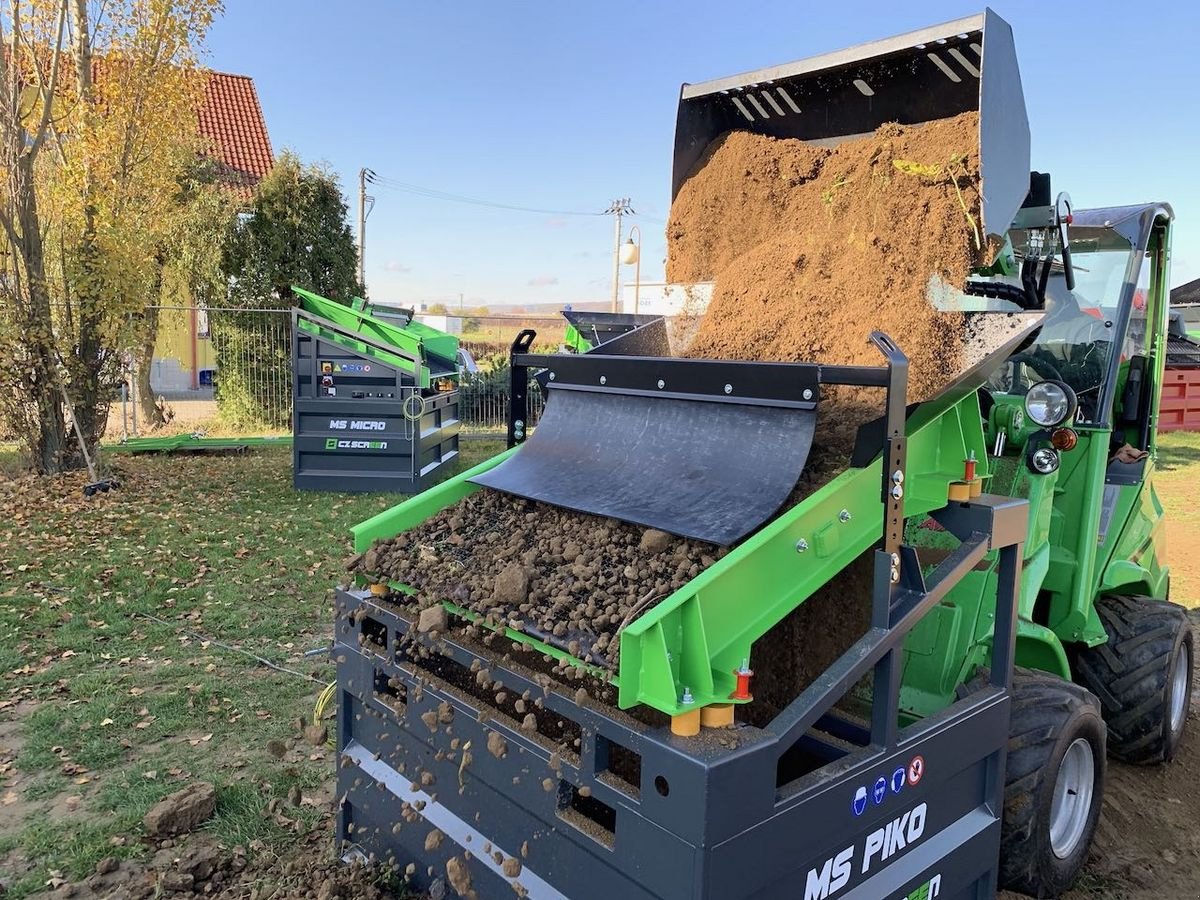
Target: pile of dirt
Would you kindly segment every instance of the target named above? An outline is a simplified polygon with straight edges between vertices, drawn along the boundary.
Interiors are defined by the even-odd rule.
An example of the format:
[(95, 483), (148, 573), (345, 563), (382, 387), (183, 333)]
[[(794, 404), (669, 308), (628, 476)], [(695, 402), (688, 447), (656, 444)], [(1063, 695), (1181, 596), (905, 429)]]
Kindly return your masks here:
[(244, 847), (225, 848), (204, 835), (194, 835), (177, 843), (167, 842), (143, 861), (106, 857), (98, 862), (95, 872), (82, 881), (61, 883), (45, 895), (52, 900), (150, 900), (154, 898), (221, 898), (229, 900), (390, 900), (398, 896), (391, 888), (404, 884), (405, 873), (393, 867), (345, 864), (333, 853), (328, 824), (301, 837), (281, 855), (265, 849), (250, 852)]
[(614, 520), (591, 516), (483, 489), (391, 540), (379, 543), (354, 562), (353, 569), (414, 588), (419, 605), (426, 609), (447, 600), (481, 615), (492, 625), (502, 624), (535, 635), (584, 661), (610, 667), (616, 665), (619, 630), (640, 613), (688, 582), (725, 552), (713, 546)]
[[(491, 627), (502, 625), (525, 632), (565, 651), (586, 663), (615, 670), (619, 655), (619, 634), (624, 627), (728, 553), (726, 548), (611, 519), (588, 515), (482, 488), (392, 540), (381, 541), (348, 562), (349, 569), (379, 580), (404, 583), (415, 591), (419, 632), (445, 630), (446, 619), (436, 612), (442, 600), (450, 601), (481, 616)], [(789, 509), (844, 469), (841, 461), (818, 449), (784, 507)], [(555, 675), (582, 678), (580, 671), (554, 663)], [(469, 630), (491, 643), (491, 630)]]
[(677, 282), (715, 281), (712, 299), (687, 354), (694, 357), (816, 362), (847, 365), (879, 365), (882, 357), (867, 341), (872, 329), (887, 332), (910, 357), (910, 400), (933, 394), (961, 369), (961, 315), (934, 310), (925, 296), (931, 277), (937, 276), (954, 286), (961, 285), (985, 252), (978, 239), (979, 167), (977, 112), (966, 114), (913, 127), (885, 124), (873, 135), (824, 148), (801, 141), (733, 132), (714, 142), (673, 202), (668, 229), (668, 281)]

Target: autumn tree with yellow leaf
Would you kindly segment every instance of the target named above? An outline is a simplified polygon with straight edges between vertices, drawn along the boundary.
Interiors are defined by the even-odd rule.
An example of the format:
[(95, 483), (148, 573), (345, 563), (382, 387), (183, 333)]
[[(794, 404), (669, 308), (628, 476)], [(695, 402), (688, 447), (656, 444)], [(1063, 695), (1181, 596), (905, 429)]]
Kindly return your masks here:
[(4, 179), (0, 223), (7, 245), (0, 285), (0, 412), (23, 441), (36, 470), (54, 472), (77, 462), (62, 399), (66, 388), (87, 441), (94, 446), (100, 438), (117, 385), (123, 352), (145, 342), (144, 306), (157, 302), (168, 257), (177, 245), (181, 191), (203, 150), (195, 125), (205, 77), (196, 60), (208, 29), (221, 8), (218, 0), (12, 0), (0, 14), (0, 162)]

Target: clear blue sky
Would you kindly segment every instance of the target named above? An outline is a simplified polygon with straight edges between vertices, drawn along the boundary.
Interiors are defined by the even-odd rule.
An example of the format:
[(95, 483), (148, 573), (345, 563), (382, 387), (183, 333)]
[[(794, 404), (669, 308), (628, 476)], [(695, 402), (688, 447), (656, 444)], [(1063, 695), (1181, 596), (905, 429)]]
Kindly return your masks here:
[[(254, 77), (274, 147), (328, 163), (351, 196), (361, 165), (400, 182), (498, 202), (565, 211), (601, 211), (615, 197), (630, 196), (644, 232), (642, 280), (661, 279), (675, 114), (680, 85), (801, 58), (977, 12), (983, 6), (950, 0), (903, 4), (849, 0), (827, 3), (769, 0), (603, 3), (568, 0), (413, 2), (406, 0), (227, 0), (227, 11), (211, 32), (209, 66)], [(1167, 199), (1177, 212), (1173, 285), (1200, 276), (1200, 100), (1200, 5), (1172, 0), (1136, 7), (1128, 3), (1014, 0), (995, 8), (1014, 28), (1032, 134), (1032, 167), (1052, 173), (1056, 189), (1070, 191), (1077, 208)], [(367, 239), (367, 283), (374, 299), (402, 301), (489, 303), (565, 303), (610, 296), (612, 218), (511, 212), (428, 199), (377, 186)]]

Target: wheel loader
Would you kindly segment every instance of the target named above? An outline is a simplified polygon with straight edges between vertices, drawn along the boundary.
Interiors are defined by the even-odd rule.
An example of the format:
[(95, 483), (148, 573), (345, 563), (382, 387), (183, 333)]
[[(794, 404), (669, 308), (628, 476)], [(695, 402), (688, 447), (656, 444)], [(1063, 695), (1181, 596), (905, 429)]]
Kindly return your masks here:
[[(832, 143), (890, 123), (914, 124), (978, 110), (982, 188), (981, 230), (1003, 250), (963, 285), (931, 284), (931, 302), (964, 315), (967, 367), (936, 397), (909, 404), (905, 348), (875, 332), (878, 366), (687, 359), (671, 355), (672, 333), (661, 320), (638, 323), (559, 354), (531, 354), (531, 331), (513, 343), (509, 450), (355, 527), (356, 551), (410, 532), (475, 491), (495, 491), (548, 504), (704, 541), (724, 548), (695, 578), (624, 623), (614, 667), (585, 652), (586, 636), (482, 619), (453, 596), (418, 609), (409, 586), (365, 577), (337, 593), (334, 652), (338, 668), (339, 834), (349, 854), (394, 863), (413, 889), (448, 887), (462, 897), (677, 898), (988, 898), (1001, 886), (1039, 897), (1059, 896), (1077, 879), (1097, 824), (1108, 757), (1135, 763), (1168, 762), (1182, 739), (1191, 685), (1193, 641), (1181, 608), (1170, 603), (1162, 508), (1154, 489), (1156, 421), (1163, 368), (1172, 210), (1165, 204), (1078, 211), (1030, 167), (1028, 123), (1010, 27), (992, 11), (809, 60), (682, 88), (673, 161), (676, 193), (712, 141), (732, 129)], [(833, 590), (833, 602), (869, 601), (866, 628), (766, 721), (754, 714), (756, 679), (790, 661), (763, 641), (786, 617)], [(829, 389), (848, 385), (875, 392), (878, 417), (860, 429), (847, 469), (796, 503), (785, 503), (807, 463)], [(588, 673), (615, 691), (616, 704), (600, 703), (549, 676), (548, 663)], [(524, 393), (535, 375), (550, 393), (538, 428), (529, 429)], [(867, 570), (849, 599), (841, 577), (859, 563)], [(479, 642), (465, 625), (500, 638)]]

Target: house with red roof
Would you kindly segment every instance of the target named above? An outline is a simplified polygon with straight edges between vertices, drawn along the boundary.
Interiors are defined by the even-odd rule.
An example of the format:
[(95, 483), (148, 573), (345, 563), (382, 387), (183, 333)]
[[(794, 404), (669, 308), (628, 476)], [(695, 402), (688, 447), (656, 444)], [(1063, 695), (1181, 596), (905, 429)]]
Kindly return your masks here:
[[(273, 169), (274, 157), (269, 135), (253, 79), (248, 76), (209, 71), (205, 89), (205, 98), (198, 111), (198, 131), (209, 143), (208, 157), (217, 164), (219, 177), (241, 203), (248, 204), (257, 185)], [(217, 362), (210, 338), (207, 312), (201, 309), (192, 308), (185, 310), (162, 310), (150, 381), (156, 394), (190, 391), (209, 394)]]
[(206, 85), (205, 98), (198, 112), (198, 130), (210, 143), (212, 157), (220, 167), (222, 180), (244, 200), (249, 200), (256, 185), (272, 168), (274, 159), (270, 140), (253, 80), (248, 76), (210, 71)]

